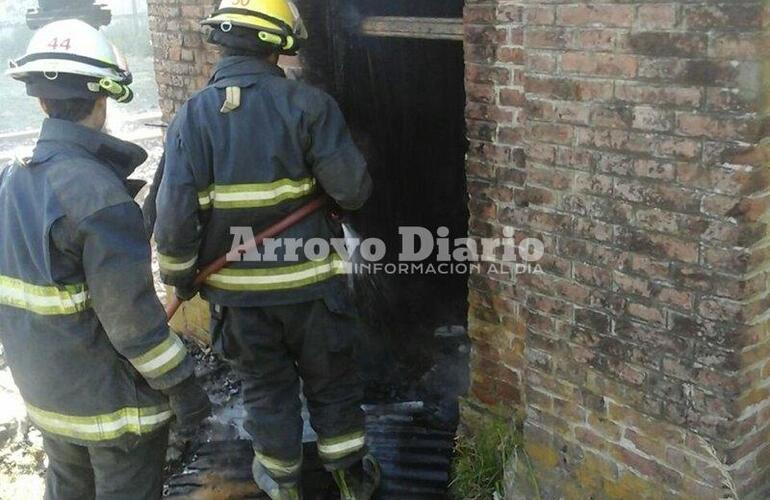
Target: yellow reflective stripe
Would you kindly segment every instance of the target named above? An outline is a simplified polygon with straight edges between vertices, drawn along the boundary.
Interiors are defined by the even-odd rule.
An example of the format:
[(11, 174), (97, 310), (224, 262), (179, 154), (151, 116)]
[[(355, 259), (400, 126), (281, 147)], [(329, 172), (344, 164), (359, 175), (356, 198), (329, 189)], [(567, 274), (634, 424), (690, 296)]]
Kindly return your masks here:
[(210, 209), (212, 205), (212, 194), (214, 187), (213, 185), (206, 190), (198, 193), (198, 197), (199, 207), (204, 210)]
[(177, 258), (158, 253), (159, 266), (162, 271), (167, 272), (181, 272), (193, 269), (196, 264), (198, 259), (197, 255), (190, 258)]
[(335, 276), (345, 274), (346, 270), (343, 260), (336, 254), (324, 261), (311, 261), (303, 264), (285, 267), (261, 269), (224, 269), (210, 276), (207, 282), (208, 286), (218, 289), (236, 291), (269, 291), (295, 289), (322, 282)]
[(271, 183), (222, 185), (215, 184), (198, 194), (199, 205), (201, 209), (208, 209), (212, 207), (220, 209), (231, 209), (258, 208), (274, 206), (288, 200), (298, 199), (313, 193), (316, 188), (316, 180), (312, 178), (299, 179), (301, 180), (282, 179)]
[(43, 286), (33, 285), (11, 277), (0, 276), (0, 304), (26, 310), (41, 315), (68, 315), (82, 312), (90, 308), (90, 297), (86, 284), (61, 286)]
[(172, 419), (173, 414), (168, 406), (162, 406), (146, 408), (124, 408), (108, 414), (84, 417), (80, 416), (71, 416), (42, 410), (31, 405), (27, 404), (27, 410), (31, 420), (42, 430), (53, 434), (85, 441), (95, 442), (113, 440), (130, 433), (140, 435), (148, 433), (161, 427)]
[(319, 437), (318, 446), (319, 455), (326, 460), (336, 460), (342, 458), (359, 451), (364, 447), (366, 443), (364, 430), (357, 432), (334, 438), (323, 439)]
[(179, 337), (173, 333), (170, 333), (168, 338), (160, 344), (140, 357), (134, 358), (130, 360), (134, 366), (144, 377), (151, 378), (161, 377), (181, 364), (187, 354), (186, 348)]
[(264, 466), (274, 477), (282, 477), (294, 475), (299, 472), (302, 466), (302, 462), (301, 459), (296, 461), (285, 461), (270, 457), (259, 452), (255, 451), (255, 455), (260, 464)]

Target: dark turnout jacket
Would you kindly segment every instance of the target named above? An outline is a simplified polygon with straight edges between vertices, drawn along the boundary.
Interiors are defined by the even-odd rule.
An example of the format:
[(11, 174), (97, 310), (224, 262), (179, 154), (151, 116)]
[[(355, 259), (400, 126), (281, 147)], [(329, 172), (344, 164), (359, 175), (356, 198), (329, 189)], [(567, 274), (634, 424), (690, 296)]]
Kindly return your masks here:
[(134, 201), (127, 176), (148, 157), (142, 148), (77, 124), (51, 119), (45, 121), (32, 158), (5, 168), (0, 176), (0, 338), (5, 350), (5, 357), (26, 404), (30, 418), (44, 432), (78, 444), (102, 446), (129, 443), (165, 425), (173, 417), (163, 392), (192, 375), (192, 362), (179, 338), (169, 331), (163, 309), (155, 293), (150, 268), (150, 246), (144, 230), (141, 211)]
[[(279, 67), (252, 57), (226, 57), (219, 63), (208, 86), (189, 100), (178, 113), (168, 131), (164, 175), (158, 191), (155, 232), (164, 280), (171, 285), (189, 288), (197, 271), (231, 250), (234, 241), (233, 228), (250, 227), (256, 233), (279, 221), (324, 191), (345, 209), (359, 209), (370, 196), (372, 185), (365, 161), (352, 140), (342, 113), (333, 99), (319, 89), (287, 78)], [(216, 304), (234, 307), (251, 307), (298, 303), (321, 298), (344, 271), (340, 257), (334, 253), (323, 259), (309, 259), (300, 247), (295, 256), (283, 246), (277, 249), (274, 258), (234, 263), (208, 280), (202, 291), (205, 298)], [(335, 234), (325, 212), (320, 211), (279, 236), (283, 239), (328, 239)], [(236, 93), (239, 97), (232, 109), (222, 109), (226, 99)]]

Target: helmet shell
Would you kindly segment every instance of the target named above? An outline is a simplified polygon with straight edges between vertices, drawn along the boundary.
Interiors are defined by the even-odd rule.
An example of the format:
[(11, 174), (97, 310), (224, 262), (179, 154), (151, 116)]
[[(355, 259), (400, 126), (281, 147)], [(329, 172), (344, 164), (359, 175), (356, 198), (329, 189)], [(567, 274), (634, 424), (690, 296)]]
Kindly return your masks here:
[(126, 60), (117, 48), (99, 31), (83, 21), (71, 19), (50, 23), (36, 32), (30, 42), (24, 56), (10, 63), (10, 68), (5, 74), (22, 81), (31, 77), (42, 74), (52, 79), (60, 73), (99, 79), (106, 78), (122, 84), (130, 84), (131, 76)]
[(294, 43), (300, 42), (308, 38), (308, 33), (299, 11), (294, 2), (290, 0), (222, 0), (217, 10), (208, 18), (204, 20), (202, 24), (217, 27), (225, 31), (227, 25), (237, 26), (280, 35), (288, 35), (295, 39)]

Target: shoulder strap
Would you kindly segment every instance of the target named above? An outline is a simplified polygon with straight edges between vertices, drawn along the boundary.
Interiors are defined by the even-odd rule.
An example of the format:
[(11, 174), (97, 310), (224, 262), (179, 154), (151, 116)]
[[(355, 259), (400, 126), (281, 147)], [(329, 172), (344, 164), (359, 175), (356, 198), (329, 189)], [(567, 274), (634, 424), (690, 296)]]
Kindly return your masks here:
[(219, 112), (225, 114), (230, 113), (238, 109), (241, 105), (241, 88), (236, 86), (228, 86), (226, 89), (226, 97), (223, 105)]

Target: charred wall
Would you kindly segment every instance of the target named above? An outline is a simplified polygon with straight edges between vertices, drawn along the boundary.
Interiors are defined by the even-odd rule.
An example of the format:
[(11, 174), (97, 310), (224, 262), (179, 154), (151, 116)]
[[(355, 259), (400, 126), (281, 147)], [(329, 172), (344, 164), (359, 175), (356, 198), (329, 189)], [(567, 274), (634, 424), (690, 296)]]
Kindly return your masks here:
[[(367, 158), (375, 186), (373, 197), (362, 211), (355, 214), (354, 225), (363, 237), (376, 237), (386, 241), (389, 251), (386, 262), (396, 262), (401, 246), (399, 227), (420, 226), (434, 231), (445, 226), (451, 239), (466, 237), (468, 216), (464, 158), (467, 146), (464, 115), (465, 93), (463, 81), (464, 59), (462, 44), (458, 42), (368, 37), (358, 34), (357, 27), (362, 17), (379, 15), (460, 17), (462, 2), (393, 2), (349, 1), (344, 2), (306, 2), (303, 6), (309, 14), (309, 29), (315, 34), (302, 56), (304, 77), (328, 90), (339, 102), (356, 140)], [(444, 326), (465, 326), (467, 313), (467, 274), (457, 273), (450, 275), (379, 276), (385, 295), (362, 305), (374, 344), (370, 350), (374, 364), (391, 370), (368, 369), (372, 377), (389, 386), (410, 385), (433, 364), (434, 332)], [(392, 370), (394, 358), (402, 369)], [(427, 263), (436, 263), (434, 255)], [(464, 374), (468, 367), (458, 367)]]

